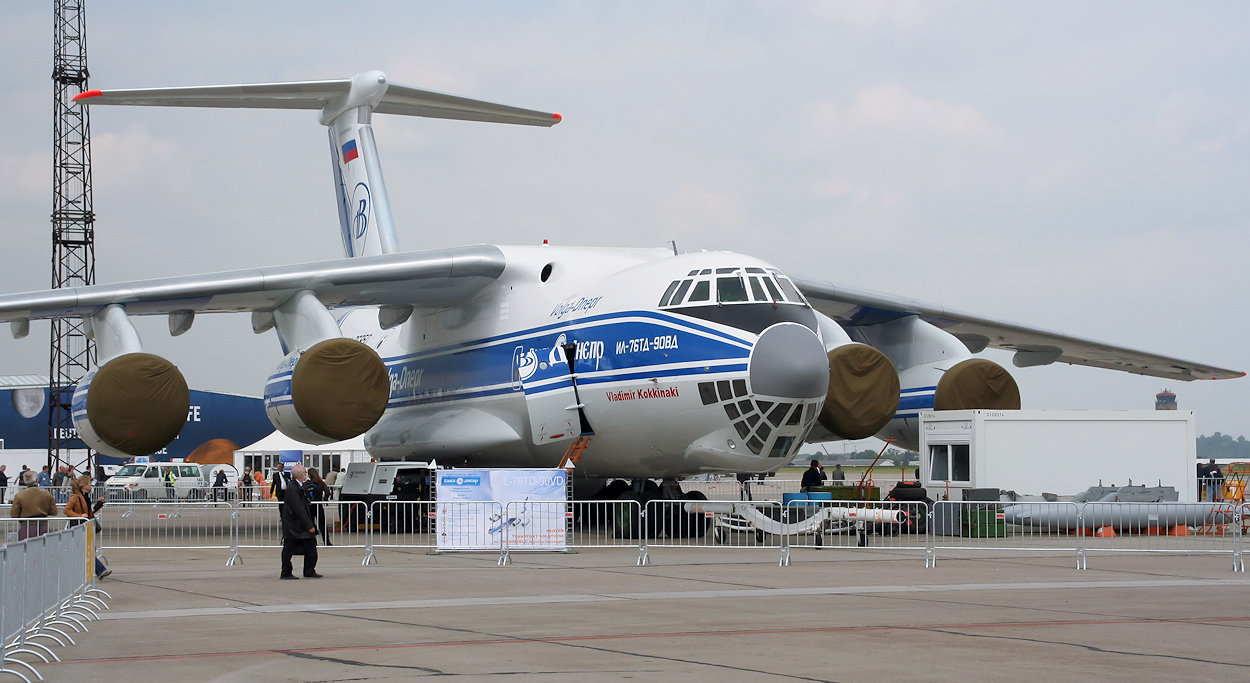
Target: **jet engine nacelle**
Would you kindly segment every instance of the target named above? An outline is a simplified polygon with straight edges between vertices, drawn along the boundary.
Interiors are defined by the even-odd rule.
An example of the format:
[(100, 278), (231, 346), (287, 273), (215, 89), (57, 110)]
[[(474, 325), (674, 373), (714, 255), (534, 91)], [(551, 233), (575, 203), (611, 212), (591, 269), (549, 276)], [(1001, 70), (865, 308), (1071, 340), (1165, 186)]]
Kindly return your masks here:
[(122, 458), (155, 453), (175, 439), (186, 422), (190, 403), (187, 383), (178, 368), (166, 359), (148, 353), (132, 352), (114, 357), (79, 380), (72, 401), (72, 420), (80, 438), (87, 446), (107, 455)]
[(384, 363), (373, 349), (357, 341), (344, 338), (331, 338), (293, 352), (284, 358), (267, 381), (264, 400), (267, 416), (277, 430), (301, 443), (324, 444), (353, 438), (369, 430), (384, 413), (390, 394), (390, 379)]
[(830, 318), (818, 313), (818, 322), (821, 338), (825, 345), (829, 363), (829, 382), (825, 401), (819, 416), (818, 433), (807, 440), (814, 441), (829, 436), (852, 440), (869, 437), (879, 432), (895, 415), (899, 400), (900, 381), (892, 361), (882, 351), (865, 344), (852, 342), (847, 333)]
[(933, 410), (963, 410), (967, 409), (1018, 410), (1021, 404), (1019, 388), (1009, 372), (993, 361), (974, 357), (967, 347), (954, 336), (914, 316), (910, 316), (890, 322), (857, 328), (858, 333), (869, 343), (887, 355), (897, 368), (901, 394), (896, 414), (876, 436), (892, 439), (898, 446), (914, 450), (919, 447), (919, 412)]

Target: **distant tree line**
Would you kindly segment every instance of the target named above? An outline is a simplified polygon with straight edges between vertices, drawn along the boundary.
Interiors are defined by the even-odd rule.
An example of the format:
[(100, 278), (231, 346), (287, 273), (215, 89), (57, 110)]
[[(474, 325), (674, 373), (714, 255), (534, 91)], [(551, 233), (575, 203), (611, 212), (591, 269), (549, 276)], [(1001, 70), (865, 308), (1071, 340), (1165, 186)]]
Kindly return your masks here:
[(1220, 459), (1239, 459), (1250, 460), (1250, 443), (1245, 436), (1240, 436), (1235, 439), (1230, 436), (1216, 432), (1210, 436), (1197, 436), (1197, 455), (1199, 459), (1215, 458)]
[[(815, 454), (821, 461), (838, 462), (846, 460), (861, 459), (870, 461), (877, 457), (879, 451), (874, 449), (866, 449), (858, 451), (843, 453)], [(910, 464), (919, 461), (919, 453), (912, 451), (889, 447), (881, 457), (882, 460), (890, 460), (897, 464)]]

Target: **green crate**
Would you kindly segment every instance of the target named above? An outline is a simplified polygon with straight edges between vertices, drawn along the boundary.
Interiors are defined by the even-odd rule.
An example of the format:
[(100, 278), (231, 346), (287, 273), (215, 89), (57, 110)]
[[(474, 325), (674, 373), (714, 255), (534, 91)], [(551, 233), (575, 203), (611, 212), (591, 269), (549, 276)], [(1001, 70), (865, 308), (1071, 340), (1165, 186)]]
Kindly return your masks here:
[(859, 490), (859, 496), (856, 495), (856, 486), (827, 486), (814, 488), (813, 491), (826, 492), (831, 493), (831, 500), (850, 500), (877, 501), (881, 499), (880, 488), (876, 486), (866, 486)]
[(964, 509), (961, 523), (963, 536), (979, 538), (1000, 537), (1005, 537), (1007, 533), (1006, 524), (1004, 520), (1004, 513), (999, 509)]

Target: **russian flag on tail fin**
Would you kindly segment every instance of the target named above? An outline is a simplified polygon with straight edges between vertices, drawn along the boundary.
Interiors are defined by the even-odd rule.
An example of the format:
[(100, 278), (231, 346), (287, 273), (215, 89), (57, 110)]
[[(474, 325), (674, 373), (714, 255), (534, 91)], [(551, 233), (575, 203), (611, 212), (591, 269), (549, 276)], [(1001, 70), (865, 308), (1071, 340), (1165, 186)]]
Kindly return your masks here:
[(359, 157), (356, 140), (353, 139), (342, 145), (342, 155), (343, 163), (347, 163)]

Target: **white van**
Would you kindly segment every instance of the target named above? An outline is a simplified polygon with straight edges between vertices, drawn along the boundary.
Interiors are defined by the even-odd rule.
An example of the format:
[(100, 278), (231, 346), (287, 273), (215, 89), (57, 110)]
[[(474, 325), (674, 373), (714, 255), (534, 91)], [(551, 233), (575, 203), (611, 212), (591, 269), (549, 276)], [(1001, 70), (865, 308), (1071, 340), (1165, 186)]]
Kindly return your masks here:
[[(211, 486), (218, 470), (224, 470), (227, 475), (226, 489), (228, 498), (230, 493), (236, 490), (239, 475), (233, 465), (204, 465), (182, 462), (152, 462), (148, 463), (133, 463), (122, 466), (105, 484), (107, 500), (189, 500), (211, 498)], [(172, 487), (166, 482), (170, 470), (175, 477)]]

